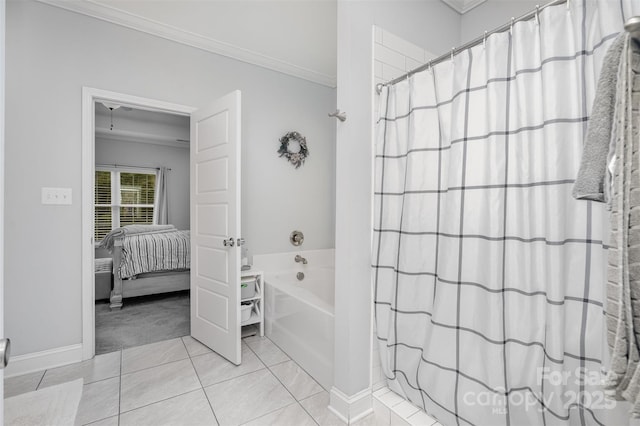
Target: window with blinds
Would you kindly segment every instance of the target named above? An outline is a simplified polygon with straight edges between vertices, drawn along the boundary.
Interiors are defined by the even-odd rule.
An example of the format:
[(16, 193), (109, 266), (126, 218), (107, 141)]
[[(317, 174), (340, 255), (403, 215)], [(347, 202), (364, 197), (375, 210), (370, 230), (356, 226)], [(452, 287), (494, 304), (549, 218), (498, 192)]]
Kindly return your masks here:
[(95, 240), (100, 241), (113, 229), (122, 226), (134, 224), (152, 224), (155, 198), (155, 190), (156, 174), (142, 171), (123, 171), (100, 169), (95, 172)]

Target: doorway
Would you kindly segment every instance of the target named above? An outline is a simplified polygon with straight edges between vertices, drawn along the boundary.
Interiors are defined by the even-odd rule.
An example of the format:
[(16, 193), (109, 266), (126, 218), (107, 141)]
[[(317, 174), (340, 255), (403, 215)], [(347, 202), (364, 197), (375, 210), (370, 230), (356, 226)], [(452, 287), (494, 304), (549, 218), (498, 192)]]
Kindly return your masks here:
[[(84, 87), (82, 105), (82, 338), (82, 354), (84, 361), (95, 356), (95, 231), (94, 227), (95, 203), (95, 106), (97, 102), (124, 106), (136, 109), (188, 116), (190, 120), (190, 142), (189, 146), (190, 262), (188, 281), (190, 293), (190, 326), (191, 336), (236, 365), (241, 364), (240, 277), (240, 256), (241, 226), (240, 222), (241, 116), (241, 92), (236, 90), (215, 100), (201, 109), (150, 99)], [(114, 275), (114, 293), (120, 284), (122, 297), (126, 297), (122, 281), (116, 283)], [(117, 307), (119, 300), (111, 300), (111, 306)]]
[[(190, 117), (162, 112), (143, 110), (110, 102), (96, 102), (95, 109), (94, 237), (95, 241), (95, 355), (190, 335), (189, 270), (189, 207)], [(136, 276), (129, 276), (130, 268), (113, 268), (116, 258), (135, 266)], [(125, 230), (138, 232), (125, 239), (121, 232)], [(119, 245), (126, 241), (126, 248)]]
[(84, 87), (83, 91), (82, 138), (82, 183), (82, 225), (83, 233), (82, 255), (83, 259), (82, 282), (82, 335), (83, 359), (90, 359), (96, 354), (95, 328), (96, 324), (95, 317), (96, 278), (95, 269), (95, 243), (96, 239), (95, 212), (96, 146), (96, 105), (116, 105), (138, 111), (152, 113), (162, 113), (189, 118), (196, 109), (192, 107), (118, 93)]

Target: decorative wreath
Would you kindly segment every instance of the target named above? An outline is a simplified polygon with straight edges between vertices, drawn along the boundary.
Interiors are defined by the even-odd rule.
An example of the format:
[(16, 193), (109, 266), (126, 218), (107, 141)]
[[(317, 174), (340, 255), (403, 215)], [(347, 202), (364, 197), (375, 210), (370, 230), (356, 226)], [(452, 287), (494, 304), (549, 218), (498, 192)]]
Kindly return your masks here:
[[(306, 138), (296, 131), (292, 131), (283, 136), (279, 140), (281, 144), (278, 153), (280, 153), (280, 157), (284, 156), (294, 165), (297, 170), (305, 161), (309, 154), (309, 152), (306, 141)], [(298, 142), (300, 149), (298, 152), (293, 152), (289, 150), (289, 142), (292, 140)]]

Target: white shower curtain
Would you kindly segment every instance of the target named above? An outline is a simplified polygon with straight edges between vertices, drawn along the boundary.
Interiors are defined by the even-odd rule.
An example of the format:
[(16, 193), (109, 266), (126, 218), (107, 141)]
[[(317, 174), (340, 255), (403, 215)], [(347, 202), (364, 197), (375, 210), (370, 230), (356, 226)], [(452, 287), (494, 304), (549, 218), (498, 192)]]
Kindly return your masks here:
[(544, 9), (537, 20), (516, 23), (510, 31), (490, 36), (486, 42), (382, 91), (377, 128), (373, 251), (376, 325), (383, 370), (391, 388), (421, 407), (444, 424), (504, 425), (611, 424), (613, 402), (603, 398), (599, 374), (607, 359), (604, 322), (608, 219), (603, 205), (574, 200), (571, 193), (580, 162), (583, 140), (602, 58), (626, 19), (640, 12), (639, 0), (573, 1)]

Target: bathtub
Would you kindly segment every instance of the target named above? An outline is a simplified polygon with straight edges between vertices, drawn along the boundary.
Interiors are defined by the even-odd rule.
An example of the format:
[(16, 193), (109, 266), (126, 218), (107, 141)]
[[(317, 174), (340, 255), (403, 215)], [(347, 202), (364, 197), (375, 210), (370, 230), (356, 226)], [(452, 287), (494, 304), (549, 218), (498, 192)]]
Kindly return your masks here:
[[(295, 264), (288, 266), (292, 269), (274, 271), (270, 271), (265, 267), (265, 321), (266, 335), (295, 361), (321, 385), (329, 391), (333, 383), (334, 333), (334, 266), (315, 266), (310, 255), (309, 264), (304, 266)], [(299, 281), (295, 275), (302, 271), (305, 275), (303, 280)]]

